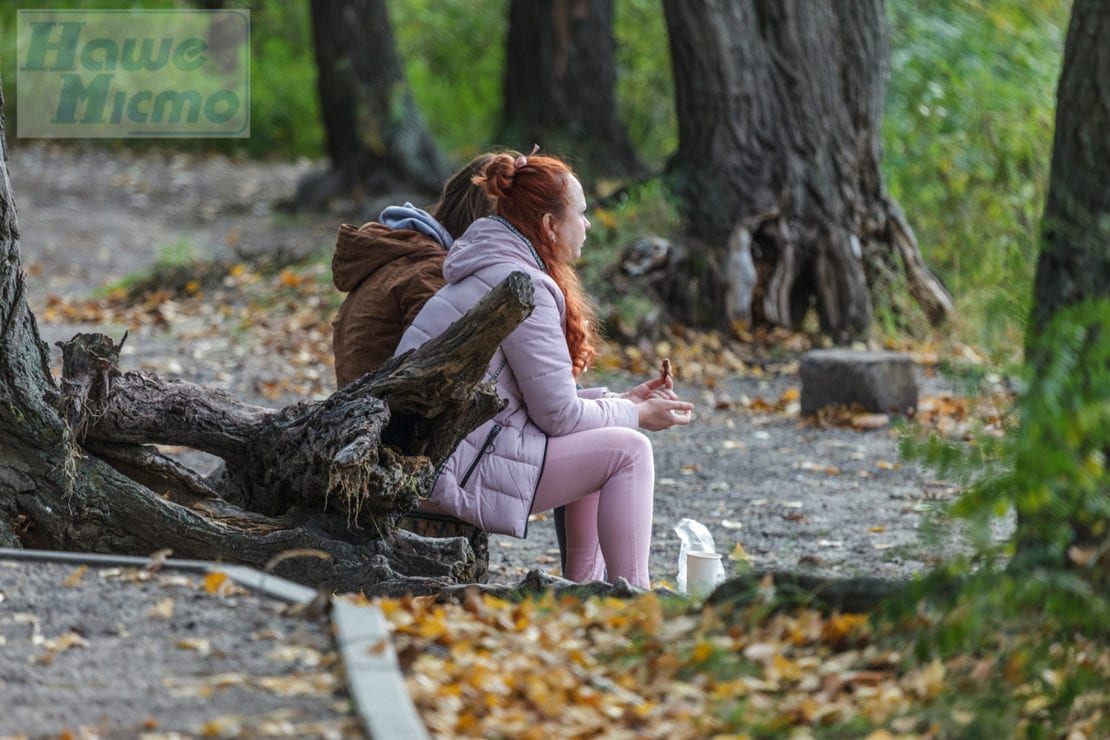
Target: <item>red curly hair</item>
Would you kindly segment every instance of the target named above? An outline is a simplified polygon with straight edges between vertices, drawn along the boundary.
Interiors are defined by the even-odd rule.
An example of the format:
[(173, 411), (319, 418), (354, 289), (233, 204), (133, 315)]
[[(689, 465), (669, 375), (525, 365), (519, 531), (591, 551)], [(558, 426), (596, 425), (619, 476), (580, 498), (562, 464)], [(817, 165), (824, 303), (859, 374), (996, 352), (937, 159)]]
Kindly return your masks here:
[(518, 153), (500, 153), (492, 157), (481, 175), (475, 176), (474, 183), (482, 187), (491, 199), (493, 213), (507, 220), (531, 241), (549, 273), (564, 294), (566, 305), (566, 319), (565, 336), (575, 378), (585, 371), (595, 356), (600, 339), (596, 311), (583, 288), (577, 271), (573, 264), (559, 259), (556, 245), (542, 226), (543, 215), (549, 213), (560, 219), (569, 207), (568, 196), (570, 178), (575, 176), (571, 168), (558, 158), (547, 156), (528, 156), (521, 166)]

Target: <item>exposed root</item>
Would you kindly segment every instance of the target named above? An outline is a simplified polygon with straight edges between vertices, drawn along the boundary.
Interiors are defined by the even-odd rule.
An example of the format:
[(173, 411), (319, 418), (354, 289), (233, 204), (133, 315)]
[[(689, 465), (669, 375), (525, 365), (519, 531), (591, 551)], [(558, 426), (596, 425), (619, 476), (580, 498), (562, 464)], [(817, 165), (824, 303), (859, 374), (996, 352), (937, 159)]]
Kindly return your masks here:
[(332, 495), (335, 495), (341, 508), (346, 514), (348, 527), (358, 527), (359, 514), (370, 497), (368, 492), (371, 478), (371, 468), (368, 464), (342, 465), (333, 464), (329, 471), (329, 479), (324, 504), (325, 510)]
[(921, 307), (930, 323), (934, 326), (944, 322), (954, 311), (954, 304), (951, 294), (924, 263), (917, 243), (903, 213), (893, 201), (887, 199), (888, 224), (891, 241), (901, 260), (906, 274), (908, 291)]

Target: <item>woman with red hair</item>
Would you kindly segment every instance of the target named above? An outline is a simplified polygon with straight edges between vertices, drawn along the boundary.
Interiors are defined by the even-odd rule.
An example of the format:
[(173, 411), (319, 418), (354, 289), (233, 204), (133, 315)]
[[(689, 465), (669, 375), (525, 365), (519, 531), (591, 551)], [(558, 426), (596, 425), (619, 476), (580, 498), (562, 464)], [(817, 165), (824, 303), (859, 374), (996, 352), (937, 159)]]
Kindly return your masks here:
[(489, 373), (508, 406), (465, 438), (442, 468), (424, 511), (454, 516), (489, 532), (525, 537), (529, 514), (566, 506), (566, 577), (577, 582), (620, 577), (641, 588), (650, 587), (648, 567), (654, 492), (654, 467), (651, 443), (637, 428), (654, 431), (689, 423), (692, 404), (677, 401), (669, 377), (653, 379), (618, 397), (603, 388), (581, 389), (577, 382), (597, 351), (596, 319), (573, 263), (580, 255), (589, 225), (582, 186), (570, 168), (559, 158), (495, 154), (475, 181), (490, 196), (492, 216), (477, 220), (452, 246), (442, 268), (447, 282), (426, 304), (403, 336), (397, 353), (416, 347), (443, 331), (513, 271), (522, 271), (532, 277), (536, 310), (506, 338), (490, 362)]

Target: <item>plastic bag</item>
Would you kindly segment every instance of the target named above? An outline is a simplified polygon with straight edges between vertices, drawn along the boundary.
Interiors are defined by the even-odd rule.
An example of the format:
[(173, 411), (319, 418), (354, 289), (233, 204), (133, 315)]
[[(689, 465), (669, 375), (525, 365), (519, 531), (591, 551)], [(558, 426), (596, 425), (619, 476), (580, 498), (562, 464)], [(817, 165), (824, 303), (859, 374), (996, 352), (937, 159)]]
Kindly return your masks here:
[[(674, 526), (674, 530), (678, 535), (681, 541), (678, 563), (677, 588), (680, 592), (687, 593), (687, 553), (691, 551), (696, 552), (716, 553), (715, 545), (712, 535), (706, 526), (695, 520), (687, 518), (683, 518)], [(713, 581), (719, 584), (725, 580), (725, 573), (723, 564), (718, 561)]]

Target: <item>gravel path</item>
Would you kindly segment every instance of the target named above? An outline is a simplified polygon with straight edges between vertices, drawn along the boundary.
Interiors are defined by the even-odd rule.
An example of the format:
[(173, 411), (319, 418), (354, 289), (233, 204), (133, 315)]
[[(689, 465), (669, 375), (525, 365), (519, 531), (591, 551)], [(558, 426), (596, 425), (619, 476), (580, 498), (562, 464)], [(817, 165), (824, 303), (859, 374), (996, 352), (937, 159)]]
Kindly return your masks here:
[(132, 567), (91, 567), (39, 562), (17, 562), (0, 558), (0, 690), (5, 708), (0, 714), (0, 737), (145, 737), (149, 740), (205, 736), (363, 737), (361, 726), (350, 705), (328, 621), (291, 617), (284, 602), (245, 591), (227, 580), (210, 591), (202, 575)]
[[(695, 421), (688, 427), (652, 435), (656, 449), (657, 483), (652, 577), (673, 581), (680, 546), (672, 526), (686, 516), (708, 525), (719, 551), (730, 552), (738, 542), (757, 568), (812, 569), (831, 574), (908, 577), (927, 568), (935, 556), (957, 545), (951, 539), (925, 546), (918, 534), (924, 517), (952, 492), (928, 472), (899, 462), (895, 434), (889, 428), (868, 432), (805, 425), (789, 405), (781, 411), (754, 411), (727, 399), (762, 399), (772, 405), (798, 383), (796, 374), (731, 375), (714, 389), (680, 385), (676, 390), (699, 405)], [(82, 295), (149, 267), (175, 249), (187, 249), (202, 256), (225, 257), (233, 252), (285, 248), (303, 252), (331, 248), (338, 223), (359, 220), (378, 205), (356, 213), (352, 204), (339, 204), (332, 213), (298, 217), (275, 213), (271, 204), (290, 195), (296, 180), (312, 163), (233, 162), (221, 157), (161, 156), (16, 144), (11, 151), (10, 169), (19, 211), (23, 267), (29, 272), (28, 299), (36, 312), (46, 305), (49, 294)], [(257, 380), (281, 362), (264, 347), (251, 345), (250, 337), (229, 334), (190, 339), (186, 330), (146, 331), (127, 342), (124, 359), (129, 365), (225, 388), (247, 401), (264, 405), (297, 401), (295, 395), (272, 399), (259, 397)], [(515, 581), (532, 566), (557, 570), (558, 557), (551, 521), (533, 521), (527, 540), (494, 536), (491, 549), (491, 579)], [(39, 327), (48, 343), (98, 327), (47, 323)], [(921, 374), (922, 393), (942, 391), (940, 380)], [(632, 378), (607, 377), (616, 390), (632, 385)], [(185, 459), (203, 467), (212, 461), (186, 454)], [(123, 327), (100, 327), (119, 337)]]

